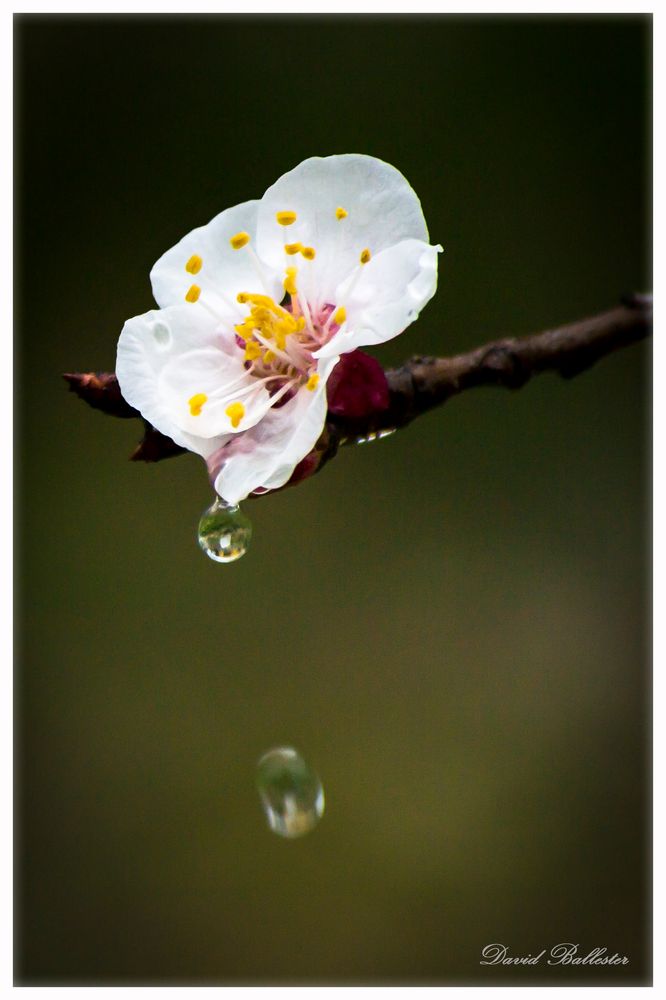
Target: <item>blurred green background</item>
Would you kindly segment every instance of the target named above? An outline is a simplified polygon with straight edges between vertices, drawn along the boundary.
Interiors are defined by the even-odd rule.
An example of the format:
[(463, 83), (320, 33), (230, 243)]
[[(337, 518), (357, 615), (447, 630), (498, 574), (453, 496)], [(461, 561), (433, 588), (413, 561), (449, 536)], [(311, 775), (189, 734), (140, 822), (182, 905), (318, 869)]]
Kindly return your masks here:
[[(261, 194), (279, 175), (310, 155), (355, 151), (378, 155), (403, 171), (422, 200), (432, 239), (442, 243), (439, 293), (416, 324), (377, 354), (388, 365), (417, 353), (449, 354), (500, 335), (528, 333), (608, 308), (626, 291), (649, 289), (649, 18), (90, 18), (22, 16), (16, 20), (18, 293), (17, 978), (22, 983), (164, 982), (629, 983), (649, 978), (648, 371), (648, 346), (620, 351), (570, 383), (544, 375), (515, 395), (499, 389), (470, 392), (383, 442), (345, 450), (324, 472), (300, 487), (247, 505), (256, 530), (250, 554), (233, 567), (210, 563), (196, 547), (196, 524), (211, 496), (202, 462), (191, 454), (153, 467), (127, 462), (141, 427), (92, 412), (65, 390), (61, 371), (114, 369), (116, 340), (125, 319), (152, 307), (148, 270), (167, 247), (226, 207)], [(298, 747), (324, 779), (328, 809), (318, 829), (301, 841), (286, 842), (268, 832), (253, 782), (256, 759), (280, 742)], [(481, 968), (480, 949), (497, 940), (521, 956), (567, 940), (628, 955), (627, 968)]]

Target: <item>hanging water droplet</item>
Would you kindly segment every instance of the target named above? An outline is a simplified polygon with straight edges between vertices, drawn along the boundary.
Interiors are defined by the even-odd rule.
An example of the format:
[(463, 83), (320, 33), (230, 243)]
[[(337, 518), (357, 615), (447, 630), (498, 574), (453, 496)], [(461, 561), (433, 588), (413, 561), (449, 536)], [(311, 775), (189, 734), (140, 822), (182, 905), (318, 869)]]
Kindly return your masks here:
[(252, 533), (251, 521), (241, 512), (239, 507), (228, 504), (218, 496), (213, 503), (202, 515), (198, 527), (198, 539), (201, 549), (214, 561), (224, 563), (236, 561), (244, 555), (249, 545)]
[(306, 834), (316, 826), (324, 812), (324, 792), (319, 778), (297, 751), (289, 747), (279, 747), (269, 751), (262, 756), (257, 765), (257, 786), (270, 829), (284, 838), (294, 838)]

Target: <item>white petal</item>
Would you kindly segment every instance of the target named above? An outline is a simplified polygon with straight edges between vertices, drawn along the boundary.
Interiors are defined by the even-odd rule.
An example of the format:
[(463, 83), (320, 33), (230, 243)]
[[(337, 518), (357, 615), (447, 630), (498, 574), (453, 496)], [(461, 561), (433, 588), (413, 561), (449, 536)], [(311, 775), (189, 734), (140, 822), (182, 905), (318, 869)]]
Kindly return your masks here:
[(346, 321), (342, 329), (314, 356), (321, 358), (337, 356), (360, 347), (382, 343), (398, 335), (417, 318), (420, 311), (435, 293), (437, 285), (437, 257), (442, 248), (413, 240), (407, 240), (371, 258), (357, 278), (353, 274), (335, 290), (335, 301), (346, 309)]
[(326, 381), (338, 359), (319, 365), (320, 380), (316, 389), (312, 392), (303, 387), (285, 406), (271, 409), (261, 421), (247, 432), (227, 442), (209, 461), (209, 467), (215, 470), (215, 488), (218, 494), (229, 503), (238, 503), (258, 488), (277, 489), (288, 481), (297, 465), (313, 448), (323, 429), (327, 412), (326, 393)]
[[(224, 433), (240, 433), (259, 421), (271, 404), (270, 395), (262, 383), (244, 369), (244, 353), (237, 347), (235, 356), (228, 355), (217, 347), (210, 347), (174, 357), (162, 370), (158, 378), (158, 392), (175, 424), (187, 433), (204, 438), (211, 438)], [(235, 428), (226, 409), (237, 402), (242, 404), (244, 413)], [(198, 396), (206, 397), (200, 408), (193, 413), (189, 401)]]
[[(205, 226), (193, 230), (156, 262), (150, 274), (155, 300), (163, 307), (184, 302), (188, 290), (194, 285), (200, 289), (200, 302), (212, 309), (217, 316), (234, 318), (240, 311), (235, 296), (242, 291), (282, 296), (282, 273), (270, 273), (268, 268), (263, 268), (264, 283), (259, 275), (250, 250), (256, 239), (257, 210), (259, 202), (255, 200), (238, 205), (221, 213)], [(240, 232), (246, 232), (250, 237), (250, 244), (238, 250), (231, 248), (230, 238)], [(191, 274), (185, 267), (195, 256), (201, 259), (200, 269)]]
[[(428, 241), (428, 233), (418, 197), (400, 171), (380, 160), (360, 153), (310, 158), (283, 176), (264, 194), (259, 207), (257, 241), (258, 253), (276, 270), (284, 267), (283, 242), (299, 242), (316, 250), (315, 261), (309, 262), (299, 256), (288, 259), (299, 268), (299, 280), (307, 281), (308, 298), (316, 297), (319, 306), (332, 302), (335, 289), (357, 264), (362, 251), (367, 248), (373, 255), (406, 239)], [(293, 211), (297, 213), (297, 222), (287, 227), (280, 226), (275, 219), (278, 211)], [(347, 216), (339, 221), (336, 215), (337, 208), (345, 209)]]
[(185, 304), (152, 311), (128, 320), (124, 326), (118, 342), (116, 372), (123, 397), (142, 414), (147, 421), (182, 447), (206, 457), (226, 439), (226, 433), (213, 437), (202, 437), (182, 426), (171, 394), (164, 395), (160, 381), (166, 366), (177, 364), (182, 357), (198, 350), (215, 350), (229, 363), (233, 363), (234, 352), (242, 357), (232, 337), (214, 322), (205, 310), (196, 305)]

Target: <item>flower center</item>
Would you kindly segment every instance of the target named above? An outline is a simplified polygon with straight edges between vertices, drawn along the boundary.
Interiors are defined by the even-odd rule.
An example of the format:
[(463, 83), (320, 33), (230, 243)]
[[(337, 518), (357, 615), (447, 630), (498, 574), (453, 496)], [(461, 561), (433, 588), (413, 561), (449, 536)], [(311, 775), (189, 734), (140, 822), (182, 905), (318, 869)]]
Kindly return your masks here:
[(237, 297), (239, 303), (249, 305), (249, 312), (243, 322), (235, 326), (237, 346), (244, 352), (245, 367), (248, 372), (264, 382), (270, 394), (284, 401), (292, 395), (287, 389), (295, 391), (302, 386), (314, 391), (318, 383), (317, 362), (311, 355), (336, 332), (344, 318), (344, 309), (338, 309), (333, 317), (334, 308), (329, 305), (313, 316), (303, 297), (299, 297), (295, 284), (296, 270), (288, 267), (284, 285), (286, 294), (282, 304), (277, 304), (269, 295), (242, 292)]
[[(309, 266), (316, 256), (316, 249), (298, 242), (287, 242), (285, 237), (284, 246), (285, 259), (284, 298), (279, 305), (270, 295), (242, 292), (237, 295), (238, 303), (249, 306), (249, 313), (241, 323), (235, 325), (237, 347), (244, 352), (243, 362), (246, 375), (251, 375), (257, 380), (252, 387), (239, 385), (239, 396), (252, 397), (260, 386), (268, 391), (271, 407), (283, 405), (302, 388), (313, 392), (319, 383), (318, 362), (312, 355), (333, 337), (346, 322), (345, 306), (328, 303), (314, 310), (297, 287), (298, 268), (289, 262), (300, 254)], [(248, 254), (261, 284), (269, 288), (261, 264), (251, 245), (251, 236), (242, 230), (229, 238), (231, 248)], [(239, 397), (226, 406), (225, 412), (233, 429), (239, 429), (247, 409)], [(190, 415), (200, 416), (209, 396), (198, 391), (188, 401)], [(371, 259), (370, 249), (360, 251), (359, 264), (345, 295), (350, 296), (363, 268)], [(276, 223), (285, 229), (297, 222), (298, 214), (290, 209), (276, 212)], [(193, 276), (203, 268), (203, 259), (194, 253), (185, 264), (185, 270)], [(192, 283), (185, 296), (186, 301), (194, 303), (200, 300), (201, 287)], [(339, 223), (349, 215), (343, 207), (338, 207), (334, 213)]]

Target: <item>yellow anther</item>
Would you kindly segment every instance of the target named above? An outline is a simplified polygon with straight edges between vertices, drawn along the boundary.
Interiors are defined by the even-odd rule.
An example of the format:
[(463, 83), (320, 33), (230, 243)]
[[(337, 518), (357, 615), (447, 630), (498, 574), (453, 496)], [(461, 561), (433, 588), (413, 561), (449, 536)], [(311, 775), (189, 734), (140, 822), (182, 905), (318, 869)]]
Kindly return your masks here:
[(235, 325), (235, 329), (240, 336), (244, 339), (251, 337), (256, 327), (256, 323), (250, 315), (243, 323)]
[[(237, 295), (238, 302), (250, 304), (250, 312), (241, 323), (235, 325), (236, 332), (246, 341), (252, 341), (256, 331), (260, 336), (261, 341), (274, 341), (275, 350), (285, 350), (286, 338), (302, 329), (305, 322), (302, 317), (296, 317), (279, 305), (269, 296), (242, 292)], [(295, 280), (297, 268), (287, 268), (287, 276), (284, 283), (286, 292), (296, 294)], [(256, 347), (248, 345), (246, 349), (246, 359), (252, 360), (259, 356), (260, 352)]]
[(304, 316), (300, 316), (296, 322), (296, 332), (302, 331), (306, 326), (306, 321)]
[(275, 318), (269, 310), (254, 306), (249, 316), (246, 321), (251, 328), (260, 328), (266, 330), (268, 336), (272, 335), (270, 331)]
[(185, 298), (189, 303), (194, 303), (198, 300), (201, 293), (201, 289), (198, 285), (193, 284), (186, 293)]
[(297, 243), (285, 244), (284, 248), (286, 253), (292, 256), (302, 251), (303, 248), (301, 243), (295, 242)]
[(313, 373), (309, 378), (306, 384), (306, 388), (311, 391), (314, 391), (318, 384), (320, 377), (318, 373)]
[(203, 262), (202, 258), (198, 254), (193, 254), (189, 259), (185, 265), (185, 270), (189, 273), (193, 275), (197, 274), (201, 270)]
[(297, 273), (297, 268), (293, 267), (288, 267), (286, 270), (286, 276), (284, 280), (283, 285), (285, 292), (291, 295), (297, 295), (297, 289), (295, 281)]
[(245, 414), (245, 409), (242, 403), (238, 402), (234, 402), (225, 409), (225, 413), (230, 419), (233, 428), (236, 430)]
[(297, 217), (296, 213), (292, 211), (280, 211), (276, 213), (276, 219), (278, 223), (283, 226), (287, 226), (291, 225), (296, 221)]
[(348, 213), (344, 208), (338, 207), (335, 212), (337, 220), (341, 220), (347, 217)]
[(371, 255), (370, 250), (366, 248), (361, 252), (360, 257), (360, 263), (364, 265), (368, 263), (371, 259)]
[(238, 250), (247, 245), (250, 241), (250, 237), (248, 233), (241, 231), (230, 238), (230, 243), (233, 249)]
[(333, 315), (333, 322), (339, 326), (341, 326), (345, 322), (346, 318), (346, 309), (340, 305)]
[(256, 294), (247, 294), (245, 301), (249, 301), (256, 307), (262, 307), (263, 310), (269, 310), (278, 316), (282, 316), (284, 311), (275, 302), (272, 298), (266, 295)]
[(272, 350), (268, 349), (265, 353), (263, 357), (263, 362), (266, 364), (270, 364), (275, 360), (276, 356)]
[(308, 260), (312, 260), (315, 258), (316, 252), (313, 247), (304, 247), (301, 251), (303, 257)]
[(262, 347), (256, 340), (248, 340), (245, 349), (245, 356), (246, 360), (254, 360), (260, 356), (262, 352)]
[(286, 337), (295, 331), (295, 323), (292, 322), (278, 323), (274, 326), (274, 333), (276, 345), (280, 350), (284, 350), (286, 343)]
[(197, 393), (190, 398), (188, 402), (191, 415), (196, 417), (200, 415), (203, 405), (207, 402), (208, 398), (205, 393)]

